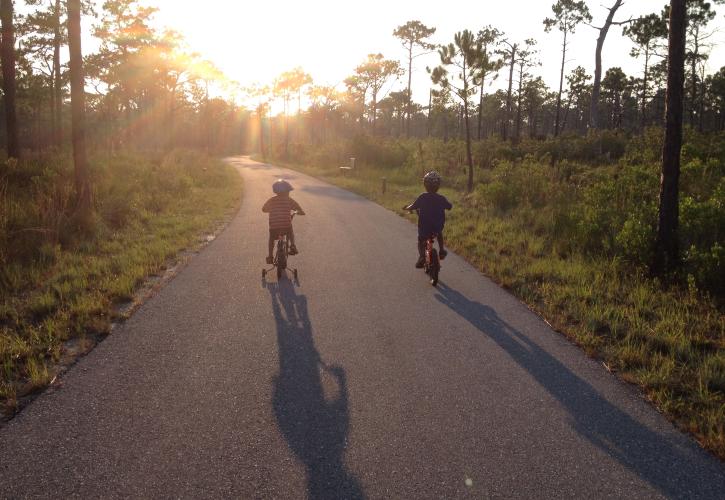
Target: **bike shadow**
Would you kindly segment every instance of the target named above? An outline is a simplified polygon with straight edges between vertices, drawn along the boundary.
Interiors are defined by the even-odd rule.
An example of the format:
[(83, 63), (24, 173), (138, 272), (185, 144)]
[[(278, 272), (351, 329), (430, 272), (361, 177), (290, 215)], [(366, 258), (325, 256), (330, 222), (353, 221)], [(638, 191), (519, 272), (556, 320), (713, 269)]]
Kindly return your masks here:
[[(294, 277), (290, 280), (289, 276), (284, 275), (279, 282), (284, 281), (289, 282), (287, 283), (293, 287), (300, 287), (301, 283), (298, 277)], [(279, 283), (276, 281), (268, 281), (267, 276), (263, 276), (260, 283), (262, 288), (268, 289), (271, 286), (277, 287)]]
[(645, 426), (610, 402), (593, 387), (570, 370), (560, 361), (525, 335), (503, 321), (491, 307), (472, 300), (440, 282), (435, 298), (458, 314), (491, 339), (522, 367), (570, 413), (573, 428), (593, 444), (668, 497), (689, 498), (722, 498), (722, 493), (725, 489), (725, 476), (720, 464), (710, 457), (703, 460), (704, 453), (694, 446), (678, 446), (670, 442), (667, 437)]
[[(279, 373), (274, 380), (273, 410), (280, 430), (290, 448), (305, 466), (309, 499), (363, 499), (364, 494), (359, 482), (347, 469), (343, 462), (350, 422), (347, 384), (345, 370), (338, 365), (326, 366), (314, 344), (312, 324), (309, 317), (306, 296), (297, 294), (293, 283), (284, 278), (279, 283), (267, 282), (266, 287), (270, 294), (277, 332), (279, 355)], [(328, 375), (336, 387), (336, 396), (330, 400), (325, 396), (322, 374)]]

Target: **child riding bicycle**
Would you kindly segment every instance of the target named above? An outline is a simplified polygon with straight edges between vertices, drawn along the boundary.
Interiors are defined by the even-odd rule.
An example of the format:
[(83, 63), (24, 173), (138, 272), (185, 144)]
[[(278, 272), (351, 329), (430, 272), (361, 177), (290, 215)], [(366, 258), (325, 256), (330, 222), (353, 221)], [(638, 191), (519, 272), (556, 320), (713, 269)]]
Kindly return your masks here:
[(423, 181), (426, 192), (422, 194), (411, 204), (406, 206), (404, 210), (418, 210), (418, 249), (419, 257), (415, 265), (416, 268), (423, 268), (425, 261), (425, 248), (426, 242), (431, 235), (436, 235), (439, 246), (439, 255), (441, 260), (445, 258), (447, 252), (444, 247), (443, 231), (445, 223), (445, 210), (452, 210), (452, 204), (443, 196), (437, 193), (441, 184), (441, 176), (435, 171), (430, 171), (424, 176)]
[(274, 242), (282, 235), (287, 235), (290, 243), (289, 255), (296, 255), (298, 251), (295, 245), (294, 233), (292, 226), (292, 213), (293, 211), (300, 215), (305, 215), (305, 213), (297, 202), (288, 195), (294, 189), (289, 182), (279, 178), (272, 186), (273, 191), (276, 195), (268, 200), (261, 209), (265, 213), (269, 213), (269, 232), (268, 255), (266, 259), (267, 264), (273, 264), (273, 258)]

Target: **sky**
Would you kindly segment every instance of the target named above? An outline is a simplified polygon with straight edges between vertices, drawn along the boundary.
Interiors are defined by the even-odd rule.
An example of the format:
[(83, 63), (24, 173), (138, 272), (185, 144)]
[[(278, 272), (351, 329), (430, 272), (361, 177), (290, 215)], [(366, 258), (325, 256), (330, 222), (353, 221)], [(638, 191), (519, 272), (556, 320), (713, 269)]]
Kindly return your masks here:
[[(399, 40), (392, 36), (393, 29), (412, 19), (438, 29), (430, 41), (436, 43), (450, 43), (455, 32), (465, 29), (476, 31), (488, 25), (499, 28), (514, 42), (532, 38), (536, 40), (542, 66), (533, 70), (535, 75), (541, 75), (551, 88), (558, 87), (561, 52), (561, 32), (544, 33), (542, 20), (551, 15), (552, 0), (435, 0), (367, 0), (355, 3), (327, 0), (287, 0), (265, 1), (232, 0), (142, 0), (145, 4), (157, 7), (156, 23), (183, 33), (192, 50), (215, 63), (230, 78), (245, 86), (255, 83), (267, 84), (284, 71), (300, 66), (313, 77), (315, 84), (339, 86), (369, 54), (379, 52), (389, 59), (405, 60), (405, 54)], [(615, 25), (610, 32), (604, 48), (603, 69), (618, 65), (629, 75), (641, 75), (642, 63), (628, 55), (632, 44)], [(581, 64), (592, 74), (597, 31), (581, 24), (572, 38), (567, 59), (566, 72)], [(430, 79), (424, 68), (439, 64), (438, 56), (434, 53), (417, 58), (413, 70), (413, 98), (418, 102), (427, 102)], [(708, 72), (714, 72), (725, 64), (725, 7), (721, 7), (710, 27), (715, 30)], [(616, 18), (622, 20), (662, 10), (666, 0), (626, 0)], [(593, 25), (601, 25), (613, 0), (586, 0), (594, 19)], [(393, 82), (383, 91), (405, 88), (407, 76)], [(506, 79), (503, 72), (493, 87), (502, 87)]]

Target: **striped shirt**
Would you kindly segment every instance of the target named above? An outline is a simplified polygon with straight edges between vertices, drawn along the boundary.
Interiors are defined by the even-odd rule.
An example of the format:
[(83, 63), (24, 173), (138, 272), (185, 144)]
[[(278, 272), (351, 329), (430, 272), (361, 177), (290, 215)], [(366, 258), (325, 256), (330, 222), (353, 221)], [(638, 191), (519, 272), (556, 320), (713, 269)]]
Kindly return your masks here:
[(270, 229), (288, 229), (292, 227), (291, 210), (302, 211), (302, 210), (298, 203), (290, 197), (277, 195), (271, 198), (264, 204), (262, 211), (269, 214), (269, 225)]

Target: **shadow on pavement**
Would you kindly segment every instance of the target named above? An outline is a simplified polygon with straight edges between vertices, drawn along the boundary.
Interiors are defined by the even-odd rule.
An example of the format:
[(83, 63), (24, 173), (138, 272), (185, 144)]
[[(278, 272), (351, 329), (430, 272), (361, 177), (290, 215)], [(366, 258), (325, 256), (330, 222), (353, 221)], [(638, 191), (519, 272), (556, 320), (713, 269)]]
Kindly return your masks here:
[[(345, 371), (342, 367), (325, 365), (314, 345), (312, 328), (304, 295), (297, 295), (294, 284), (284, 278), (278, 283), (267, 283), (276, 324), (279, 353), (279, 373), (274, 382), (273, 408), (278, 425), (290, 448), (306, 467), (309, 498), (315, 499), (363, 499), (364, 495), (361, 486), (345, 467), (344, 455), (349, 427), (348, 396)], [(336, 397), (328, 401), (325, 397), (322, 377), (323, 373), (330, 377), (336, 387)]]
[(693, 446), (689, 449), (671, 444), (666, 437), (644, 426), (607, 400), (588, 383), (579, 377), (558, 360), (524, 334), (516, 330), (499, 318), (491, 307), (469, 299), (460, 293), (449, 288), (444, 284), (439, 284), (437, 299), (454, 311), (494, 341), (554, 397), (558, 400), (571, 416), (574, 429), (596, 446), (668, 497), (687, 498), (722, 498), (725, 485), (725, 474), (719, 463), (714, 460), (702, 459), (704, 454)]

